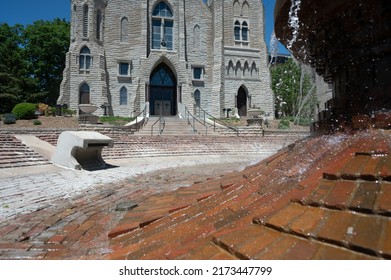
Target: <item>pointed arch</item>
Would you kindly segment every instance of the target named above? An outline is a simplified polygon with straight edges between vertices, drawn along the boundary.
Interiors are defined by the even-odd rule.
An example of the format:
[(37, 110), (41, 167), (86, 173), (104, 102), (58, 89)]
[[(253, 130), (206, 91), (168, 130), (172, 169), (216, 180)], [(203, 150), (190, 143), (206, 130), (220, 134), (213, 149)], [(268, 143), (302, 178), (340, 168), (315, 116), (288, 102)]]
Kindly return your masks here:
[(123, 17), (121, 18), (120, 27), (120, 41), (123, 42), (128, 42), (128, 38), (129, 30), (128, 28), (129, 24), (128, 19), (127, 17)]
[(227, 71), (227, 76), (233, 76), (234, 74), (234, 65), (231, 59), (228, 64)]
[(236, 41), (240, 41), (241, 39), (241, 25), (239, 21), (235, 21), (234, 26), (234, 37)]
[(197, 23), (194, 27), (193, 32), (193, 47), (196, 53), (197, 51), (197, 54), (200, 50), (200, 38), (201, 32), (200, 27)]
[(194, 93), (194, 99), (196, 109), (197, 107), (200, 108), (201, 106), (201, 93), (199, 89), (196, 89)]
[(236, 98), (236, 108), (237, 106), (239, 116), (247, 116), (247, 112), (248, 102), (247, 103), (248, 97), (248, 93), (247, 89), (243, 84), (238, 90)]
[(239, 61), (237, 61), (235, 68), (235, 76), (240, 77), (241, 75), (242, 69), (241, 62)]
[(80, 86), (79, 91), (79, 104), (90, 104), (90, 87), (87, 82), (83, 82)]
[(82, 70), (89, 70), (91, 67), (92, 63), (92, 59), (91, 55), (90, 50), (87, 46), (83, 46), (81, 50), (79, 56), (79, 69)]
[(247, 1), (244, 1), (243, 5), (242, 6), (242, 16), (247, 18), (249, 17), (249, 13), (250, 9), (249, 5)]
[(173, 50), (173, 45), (174, 16), (173, 12), (170, 6), (164, 1), (160, 1), (154, 6), (152, 13), (151, 35), (152, 49), (164, 49)]
[(243, 72), (243, 77), (249, 77), (250, 71), (249, 65), (247, 61), (244, 63)]
[(150, 111), (151, 115), (177, 115), (177, 82), (176, 77), (174, 73), (166, 63), (162, 62), (153, 69), (150, 75), (149, 91), (148, 92), (149, 96), (148, 98), (150, 105)]
[(241, 8), (240, 4), (238, 0), (235, 0), (233, 4), (233, 8), (234, 16), (240, 16), (241, 14)]
[(243, 41), (247, 41), (249, 40), (248, 36), (249, 34), (249, 30), (248, 25), (246, 21), (245, 21), (242, 23), (241, 34), (242, 32), (241, 36), (241, 40)]
[(254, 60), (251, 66), (251, 77), (256, 77), (258, 76), (258, 72), (257, 67), (255, 62)]
[(127, 105), (128, 101), (128, 91), (126, 87), (124, 85), (122, 88), (121, 86), (119, 97), (119, 105)]

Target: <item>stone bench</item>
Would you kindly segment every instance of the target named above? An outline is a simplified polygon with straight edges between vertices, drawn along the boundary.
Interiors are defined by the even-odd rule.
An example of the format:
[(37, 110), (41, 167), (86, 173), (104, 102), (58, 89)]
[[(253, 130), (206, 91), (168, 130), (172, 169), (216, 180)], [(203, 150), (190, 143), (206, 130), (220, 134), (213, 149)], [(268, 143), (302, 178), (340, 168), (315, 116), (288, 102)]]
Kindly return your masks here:
[(91, 131), (65, 131), (60, 134), (55, 152), (51, 159), (52, 162), (57, 165), (68, 168), (81, 170), (82, 169), (98, 169), (105, 168), (106, 164), (102, 157), (102, 150), (105, 146), (111, 148), (114, 144), (114, 140), (100, 133)]

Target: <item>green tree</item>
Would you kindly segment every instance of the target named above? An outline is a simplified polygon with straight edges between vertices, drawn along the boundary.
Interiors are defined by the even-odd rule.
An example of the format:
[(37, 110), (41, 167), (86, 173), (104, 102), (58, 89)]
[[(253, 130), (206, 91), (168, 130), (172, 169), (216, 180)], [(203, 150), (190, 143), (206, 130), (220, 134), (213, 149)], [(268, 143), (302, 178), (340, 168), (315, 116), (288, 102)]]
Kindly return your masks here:
[(277, 113), (281, 112), (283, 116), (307, 118), (311, 118), (314, 108), (316, 105), (317, 101), (313, 76), (311, 72), (306, 67), (302, 66), (291, 58), (289, 58), (285, 63), (271, 67), (272, 85), (272, 89), (275, 95), (275, 108)]
[(9, 113), (16, 104), (23, 101), (32, 87), (34, 87), (34, 82), (29, 75), (28, 65), (25, 59), (22, 38), (23, 31), (24, 29), (22, 25), (9, 26), (8, 24), (4, 23), (0, 25), (0, 113)]
[(62, 79), (62, 75), (65, 64), (65, 55), (69, 48), (70, 24), (66, 20), (56, 19), (52, 21), (46, 21), (40, 20), (31, 25), (27, 26), (24, 33), (24, 40), (26, 56), (28, 61), (31, 75), (35, 80), (37, 84), (37, 91), (30, 93), (29, 102), (43, 102), (52, 105), (56, 104)]

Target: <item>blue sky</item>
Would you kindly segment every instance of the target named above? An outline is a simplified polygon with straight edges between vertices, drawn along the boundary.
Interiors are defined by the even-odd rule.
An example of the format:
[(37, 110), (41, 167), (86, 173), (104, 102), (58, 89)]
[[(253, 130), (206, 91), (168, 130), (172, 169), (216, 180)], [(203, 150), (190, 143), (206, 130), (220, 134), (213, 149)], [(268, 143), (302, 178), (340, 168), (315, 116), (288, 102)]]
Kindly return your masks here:
[[(18, 23), (23, 25), (30, 24), (39, 19), (50, 20), (57, 18), (69, 20), (70, 14), (70, 0), (20, 0), (16, 1), (8, 0), (3, 0), (0, 9), (0, 23), (8, 23), (10, 26)], [(265, 39), (268, 46), (273, 29), (274, 7), (275, 0), (264, 0), (266, 24), (265, 29)], [(279, 50), (280, 53), (289, 53), (286, 49), (280, 45)]]

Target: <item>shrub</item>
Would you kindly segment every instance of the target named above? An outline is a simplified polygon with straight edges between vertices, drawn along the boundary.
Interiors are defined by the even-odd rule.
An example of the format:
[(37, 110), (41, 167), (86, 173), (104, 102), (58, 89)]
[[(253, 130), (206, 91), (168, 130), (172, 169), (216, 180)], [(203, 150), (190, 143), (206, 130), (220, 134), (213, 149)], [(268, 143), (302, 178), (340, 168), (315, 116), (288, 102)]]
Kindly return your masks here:
[(7, 113), (9, 114), (4, 114), (2, 118), (4, 124), (12, 124), (16, 123), (16, 116), (13, 114), (11, 114)]
[(12, 113), (19, 119), (27, 119), (27, 120), (36, 118), (35, 111), (36, 113), (37, 108), (36, 104), (30, 103), (19, 103), (13, 108)]
[(67, 116), (72, 116), (76, 115), (76, 110), (66, 109), (62, 109), (62, 115)]
[(42, 122), (39, 120), (34, 120), (33, 123), (35, 125), (42, 125)]
[(290, 127), (290, 120), (288, 119), (283, 119), (279, 122), (278, 127), (278, 129), (289, 129)]

